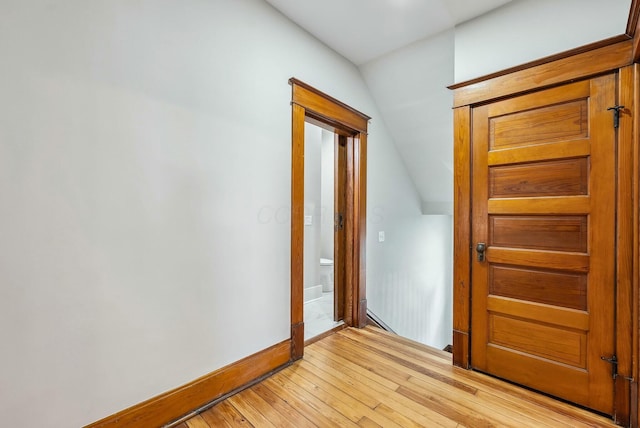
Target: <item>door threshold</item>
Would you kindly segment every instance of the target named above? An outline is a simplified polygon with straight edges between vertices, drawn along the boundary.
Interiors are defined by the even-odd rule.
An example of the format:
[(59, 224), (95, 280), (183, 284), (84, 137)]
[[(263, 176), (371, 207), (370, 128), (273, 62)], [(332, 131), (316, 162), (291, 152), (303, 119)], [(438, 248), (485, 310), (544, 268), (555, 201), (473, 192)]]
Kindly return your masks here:
[(318, 341), (335, 333), (342, 330), (346, 327), (346, 325), (343, 321), (339, 321), (339, 324), (331, 329), (325, 332), (311, 338), (307, 339), (304, 343), (305, 346), (307, 346)]

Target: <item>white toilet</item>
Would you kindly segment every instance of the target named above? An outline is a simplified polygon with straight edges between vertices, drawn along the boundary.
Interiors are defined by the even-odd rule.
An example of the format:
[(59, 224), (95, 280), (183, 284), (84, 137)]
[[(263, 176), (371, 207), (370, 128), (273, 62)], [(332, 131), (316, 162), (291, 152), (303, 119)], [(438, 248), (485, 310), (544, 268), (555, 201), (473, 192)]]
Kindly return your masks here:
[(320, 267), (319, 271), (320, 281), (322, 285), (322, 292), (329, 292), (333, 291), (334, 281), (334, 277), (333, 260), (324, 258), (320, 258)]

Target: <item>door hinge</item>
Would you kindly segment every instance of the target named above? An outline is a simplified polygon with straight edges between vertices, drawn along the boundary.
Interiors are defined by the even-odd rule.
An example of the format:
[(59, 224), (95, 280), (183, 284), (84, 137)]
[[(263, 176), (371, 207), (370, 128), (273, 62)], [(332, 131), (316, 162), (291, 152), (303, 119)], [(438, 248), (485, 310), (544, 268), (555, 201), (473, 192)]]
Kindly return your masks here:
[(344, 217), (342, 213), (337, 213), (335, 214), (334, 227), (335, 231), (339, 231), (343, 230), (344, 226)]
[(606, 110), (613, 111), (613, 127), (615, 128), (619, 128), (620, 110), (624, 109), (624, 105), (616, 105), (612, 107), (610, 107)]
[(618, 362), (619, 362), (616, 355), (614, 355), (610, 358), (603, 356), (601, 356), (601, 360), (602, 360), (611, 364), (612, 366), (612, 377), (614, 380), (620, 377), (630, 382), (634, 382), (634, 378), (625, 376), (623, 375), (619, 375), (618, 370)]

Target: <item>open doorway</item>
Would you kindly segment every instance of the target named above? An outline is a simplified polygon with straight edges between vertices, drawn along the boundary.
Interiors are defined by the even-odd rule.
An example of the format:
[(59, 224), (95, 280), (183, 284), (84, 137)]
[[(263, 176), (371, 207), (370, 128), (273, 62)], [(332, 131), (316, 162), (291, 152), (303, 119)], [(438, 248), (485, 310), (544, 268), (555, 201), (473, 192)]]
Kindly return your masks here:
[[(334, 294), (333, 321), (342, 320), (346, 326), (362, 327), (366, 325), (366, 293), (365, 270), (366, 228), (366, 162), (367, 130), (369, 117), (304, 83), (293, 78), (288, 81), (292, 87), (292, 156), (291, 195), (292, 199), (291, 214), (291, 345), (292, 361), (303, 357), (305, 336), (304, 303), (305, 283), (305, 222), (313, 224), (313, 217), (309, 220), (305, 210), (305, 129), (312, 124), (334, 134), (334, 165), (342, 176), (335, 180), (343, 185), (343, 191), (337, 192), (344, 197), (339, 200), (334, 198), (334, 213), (339, 213), (333, 218), (337, 231), (334, 235)], [(313, 254), (309, 262), (319, 269), (320, 258)]]
[(340, 169), (338, 140), (335, 133), (306, 121), (304, 136), (304, 184), (305, 188), (304, 197), (304, 305), (305, 341), (322, 334), (342, 324), (344, 303), (344, 293), (339, 292), (344, 284), (340, 275), (335, 275), (334, 266), (343, 264), (344, 250), (339, 247), (344, 246), (344, 217), (343, 204), (339, 202), (344, 200), (344, 182), (345, 172)]

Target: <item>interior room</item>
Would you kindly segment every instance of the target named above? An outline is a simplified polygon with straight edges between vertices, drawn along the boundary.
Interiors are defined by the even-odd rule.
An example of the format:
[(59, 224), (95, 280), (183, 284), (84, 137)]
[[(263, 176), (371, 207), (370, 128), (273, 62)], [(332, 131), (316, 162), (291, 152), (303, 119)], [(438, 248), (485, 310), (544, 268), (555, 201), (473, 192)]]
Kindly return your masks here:
[[(337, 327), (359, 327), (336, 318), (336, 271), (343, 272), (333, 247), (339, 212), (335, 202), (338, 123), (310, 124), (304, 131), (304, 214), (291, 208), (296, 183), (292, 173), (292, 77), (367, 117), (365, 187), (361, 201), (360, 253), (360, 283), (367, 288), (359, 320), (376, 319), (398, 336), (440, 350), (453, 348), (455, 289), (455, 164), (462, 155), (454, 150), (454, 86), (576, 48), (624, 35), (636, 0), (361, 0), (355, 1), (227, 0), (7, 0), (0, 2), (0, 213), (0, 341), (0, 413), (6, 426), (38, 427), (101, 426), (163, 426), (288, 364), (304, 353), (295, 345)], [(301, 326), (293, 325), (293, 252), (292, 235), (297, 219), (304, 220), (304, 289), (299, 289), (304, 314), (323, 322), (316, 328), (307, 317)], [(197, 400), (161, 401), (188, 389), (196, 384)], [(227, 391), (217, 375), (221, 374), (244, 382)], [(141, 423), (138, 414), (168, 415), (159, 423)], [(253, 364), (266, 351), (273, 366)], [(366, 34), (378, 34), (377, 43), (368, 43)], [(345, 195), (355, 192), (346, 183)]]

